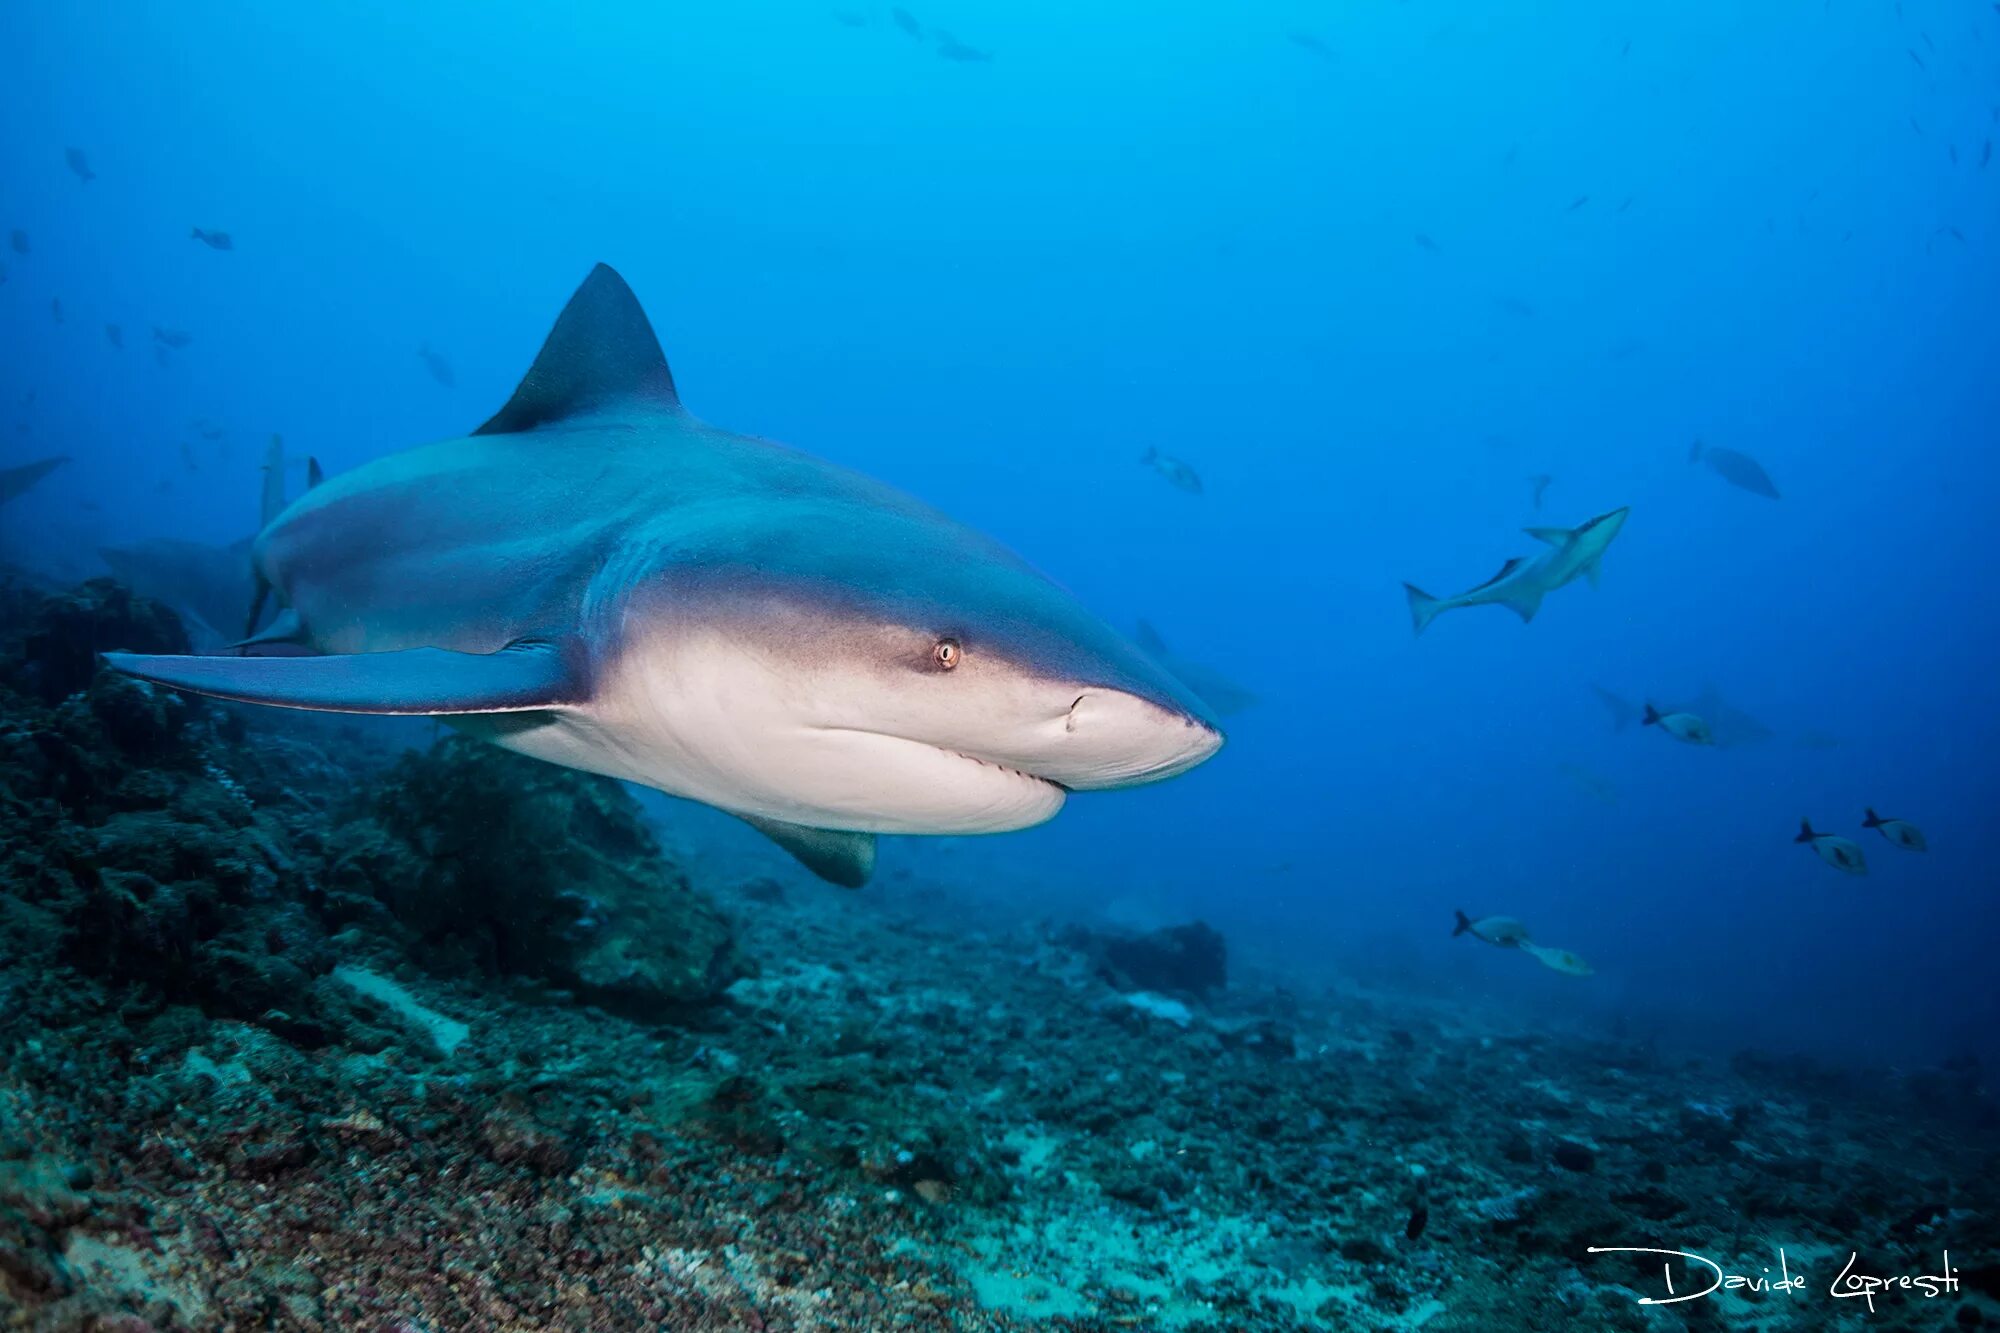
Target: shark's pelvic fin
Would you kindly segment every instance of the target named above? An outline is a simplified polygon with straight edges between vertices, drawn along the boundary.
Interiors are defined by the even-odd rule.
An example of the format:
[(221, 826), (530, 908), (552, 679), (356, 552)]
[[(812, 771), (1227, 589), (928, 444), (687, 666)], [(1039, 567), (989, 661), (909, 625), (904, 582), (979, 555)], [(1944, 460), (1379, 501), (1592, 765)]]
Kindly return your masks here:
[(640, 303), (620, 275), (602, 262), (595, 267), (563, 309), (537, 357), (504, 408), (473, 433), (483, 435), (522, 432), (572, 416), (621, 407), (649, 407), (658, 411), (679, 412), (680, 404), (668, 364)]
[(1531, 622), (1542, 603), (1544, 594), (1541, 588), (1518, 588), (1499, 603), (1516, 613), (1525, 623)]
[(317, 656), (261, 657), (104, 654), (105, 662), (113, 669), (167, 686), (225, 699), (317, 711), (409, 715), (516, 712), (557, 706), (584, 696), (585, 687), (563, 649), (548, 641), (525, 640), (488, 655), (427, 648), (391, 652)]
[(1559, 548), (1567, 544), (1575, 535), (1574, 530), (1558, 527), (1528, 527), (1523, 531), (1531, 537)]
[(844, 887), (857, 888), (866, 883), (872, 872), (876, 856), (876, 837), (872, 834), (819, 829), (753, 816), (746, 815), (741, 818), (787, 851), (820, 878)]
[(265, 629), (229, 645), (231, 649), (240, 650), (250, 647), (283, 644), (304, 644), (307, 639), (305, 627), (296, 613), (289, 608), (279, 612)]
[(1441, 610), (1441, 601), (1413, 585), (1405, 583), (1406, 596), (1413, 623), (1414, 634), (1420, 636)]

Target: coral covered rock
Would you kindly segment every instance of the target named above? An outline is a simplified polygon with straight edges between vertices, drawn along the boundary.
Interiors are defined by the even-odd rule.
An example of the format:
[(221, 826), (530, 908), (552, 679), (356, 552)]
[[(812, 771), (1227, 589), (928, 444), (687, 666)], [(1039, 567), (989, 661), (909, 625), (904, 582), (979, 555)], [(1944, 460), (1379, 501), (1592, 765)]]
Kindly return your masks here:
[(510, 754), (468, 739), (452, 736), (428, 751), (404, 756), (366, 800), (366, 813), (334, 835), (340, 852), (331, 881), (338, 892), (367, 892), (418, 935), (419, 947), (434, 966), (534, 977), (574, 990), (596, 1001), (645, 1010), (712, 1000), (744, 971), (727, 921), (664, 856), (630, 795), (613, 781)]

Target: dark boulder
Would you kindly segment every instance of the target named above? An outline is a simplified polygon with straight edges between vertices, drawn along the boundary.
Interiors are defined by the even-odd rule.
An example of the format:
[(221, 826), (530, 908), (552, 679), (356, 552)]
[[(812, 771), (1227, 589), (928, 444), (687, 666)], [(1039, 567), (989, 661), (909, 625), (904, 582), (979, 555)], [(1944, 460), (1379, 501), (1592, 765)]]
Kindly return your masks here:
[(1063, 942), (1091, 957), (1100, 976), (1121, 991), (1152, 991), (1204, 997), (1226, 985), (1226, 946), (1223, 937), (1209, 925), (1199, 921), (1139, 934), (1124, 934), (1071, 926), (1063, 935)]

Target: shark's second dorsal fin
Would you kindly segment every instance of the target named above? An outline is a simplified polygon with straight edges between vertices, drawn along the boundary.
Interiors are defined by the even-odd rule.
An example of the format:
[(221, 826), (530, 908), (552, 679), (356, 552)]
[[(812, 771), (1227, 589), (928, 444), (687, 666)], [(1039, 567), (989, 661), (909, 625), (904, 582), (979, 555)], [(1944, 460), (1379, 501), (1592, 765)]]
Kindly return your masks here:
[(601, 262), (594, 268), (563, 309), (534, 362), (505, 406), (473, 434), (482, 435), (522, 432), (576, 415), (623, 406), (678, 413), (680, 405), (669, 367), (655, 335), (635, 295), (616, 271)]

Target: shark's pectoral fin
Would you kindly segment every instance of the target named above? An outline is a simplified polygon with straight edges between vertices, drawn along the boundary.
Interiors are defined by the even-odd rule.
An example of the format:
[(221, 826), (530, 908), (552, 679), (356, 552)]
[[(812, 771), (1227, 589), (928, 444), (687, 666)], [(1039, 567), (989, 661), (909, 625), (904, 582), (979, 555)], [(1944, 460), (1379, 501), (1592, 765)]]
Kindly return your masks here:
[(743, 814), (743, 820), (783, 848), (819, 877), (842, 887), (857, 888), (865, 884), (872, 872), (876, 856), (875, 834), (819, 829)]
[(213, 697), (316, 711), (409, 715), (513, 712), (553, 707), (582, 698), (586, 686), (569, 653), (549, 640), (524, 640), (487, 655), (431, 648), (343, 655), (272, 657), (143, 655), (107, 652), (103, 659), (113, 669), (157, 683)]
[(1591, 587), (1595, 588), (1599, 586), (1599, 582), (1601, 570), (1601, 558), (1591, 560), (1584, 568), (1584, 572)]

